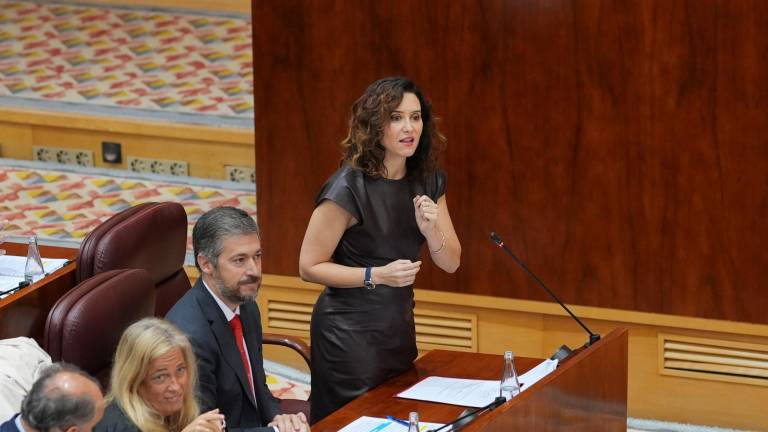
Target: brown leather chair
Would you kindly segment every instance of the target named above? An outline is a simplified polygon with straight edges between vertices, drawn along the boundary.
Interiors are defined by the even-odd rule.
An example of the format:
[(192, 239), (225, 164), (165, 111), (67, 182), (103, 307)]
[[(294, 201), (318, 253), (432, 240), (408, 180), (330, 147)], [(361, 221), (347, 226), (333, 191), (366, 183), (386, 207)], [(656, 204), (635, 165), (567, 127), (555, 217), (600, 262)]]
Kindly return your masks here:
[(172, 202), (138, 204), (113, 216), (98, 226), (86, 237), (81, 246), (77, 260), (76, 277), (78, 283), (102, 272), (115, 269), (135, 268), (144, 269), (149, 272), (157, 289), (155, 315), (162, 317), (191, 286), (183, 267), (186, 252), (187, 232), (187, 219), (185, 210), (180, 204)]
[(65, 361), (76, 365), (94, 376), (107, 388), (114, 353), (123, 331), (132, 323), (142, 318), (155, 315), (155, 286), (149, 273), (141, 269), (121, 269), (101, 273), (81, 283), (65, 294), (56, 302), (50, 311), (46, 321), (43, 338), (43, 348), (50, 354), (53, 361)]
[[(311, 368), (310, 348), (304, 341), (297, 337), (280, 334), (268, 333), (263, 333), (263, 344), (269, 344), (283, 346), (291, 349), (297, 352), (304, 360), (307, 364), (307, 366)], [(309, 401), (297, 399), (281, 399), (280, 404), (282, 413), (295, 414), (301, 412), (305, 415), (308, 422), (310, 418), (310, 405)]]

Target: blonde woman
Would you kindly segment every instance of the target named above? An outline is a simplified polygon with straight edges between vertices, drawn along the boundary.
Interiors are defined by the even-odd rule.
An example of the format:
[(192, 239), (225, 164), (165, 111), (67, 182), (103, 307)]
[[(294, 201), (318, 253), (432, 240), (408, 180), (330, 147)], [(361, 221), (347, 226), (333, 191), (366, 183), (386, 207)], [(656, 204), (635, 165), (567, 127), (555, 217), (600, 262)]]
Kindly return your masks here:
[(108, 405), (103, 418), (95, 427), (94, 431), (115, 432), (187, 432), (198, 431), (219, 432), (223, 430), (224, 416), (218, 413), (218, 408), (201, 415), (194, 393), (197, 378), (196, 361), (189, 341), (179, 330), (167, 321), (156, 318), (145, 318), (129, 326), (122, 335), (116, 351), (111, 377), (111, 390), (107, 398)]

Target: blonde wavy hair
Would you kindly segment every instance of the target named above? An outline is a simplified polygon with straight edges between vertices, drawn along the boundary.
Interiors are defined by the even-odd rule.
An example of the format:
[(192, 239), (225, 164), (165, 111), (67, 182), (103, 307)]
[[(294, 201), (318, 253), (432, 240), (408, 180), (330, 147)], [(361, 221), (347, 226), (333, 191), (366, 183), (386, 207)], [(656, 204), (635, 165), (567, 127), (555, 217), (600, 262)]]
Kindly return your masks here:
[[(181, 430), (199, 415), (199, 407), (195, 397), (195, 392), (197, 381), (197, 370), (195, 357), (190, 343), (186, 336), (169, 322), (158, 318), (145, 318), (127, 327), (120, 340), (115, 355), (111, 376), (111, 389), (107, 400), (115, 401), (130, 420), (143, 432), (161, 432)], [(187, 366), (188, 382), (181, 411), (176, 415), (165, 418), (152, 408), (138, 393), (139, 386), (147, 377), (151, 361), (177, 348), (180, 348)]]

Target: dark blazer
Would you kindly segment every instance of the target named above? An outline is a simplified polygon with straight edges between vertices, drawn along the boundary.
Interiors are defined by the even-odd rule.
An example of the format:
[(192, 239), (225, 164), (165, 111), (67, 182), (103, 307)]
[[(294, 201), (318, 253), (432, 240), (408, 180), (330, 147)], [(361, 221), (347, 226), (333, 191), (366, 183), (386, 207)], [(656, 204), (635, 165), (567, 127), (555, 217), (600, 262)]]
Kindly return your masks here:
[(18, 428), (16, 426), (15, 422), (16, 418), (21, 414), (17, 414), (12, 417), (12, 418), (5, 422), (1, 424), (0, 425), (0, 432), (20, 432)]
[(138, 428), (124, 413), (120, 408), (117, 402), (113, 400), (106, 406), (102, 419), (94, 427), (93, 432), (140, 432)]
[(204, 286), (201, 278), (171, 309), (165, 317), (188, 336), (194, 349), (197, 359), (199, 382), (198, 394), (200, 399), (201, 413), (218, 407), (223, 415), (224, 413), (228, 431), (274, 430), (270, 428), (256, 429), (269, 423), (280, 411), (278, 398), (273, 397), (266, 384), (266, 379), (263, 367), (262, 344), (262, 331), (258, 306), (253, 302), (247, 302), (240, 306), (240, 315), (246, 344), (250, 360), (256, 396), (255, 400), (249, 389), (250, 385), (234, 337), (233, 332), (222, 311), (211, 294)]

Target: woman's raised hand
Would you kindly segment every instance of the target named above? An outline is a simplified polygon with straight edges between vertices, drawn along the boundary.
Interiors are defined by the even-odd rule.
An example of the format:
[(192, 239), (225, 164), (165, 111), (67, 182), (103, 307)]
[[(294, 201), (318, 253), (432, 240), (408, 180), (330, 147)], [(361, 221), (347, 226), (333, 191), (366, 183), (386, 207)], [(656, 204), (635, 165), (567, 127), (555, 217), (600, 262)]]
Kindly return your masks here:
[(427, 234), (433, 230), (437, 222), (439, 213), (437, 204), (427, 195), (416, 195), (413, 199), (415, 214), (415, 218), (419, 229), (423, 236), (427, 236)]
[(372, 272), (372, 281), (376, 284), (382, 284), (395, 287), (407, 286), (413, 284), (416, 276), (420, 269), (421, 261), (411, 262), (410, 260), (400, 259), (381, 267), (375, 267)]
[(217, 408), (200, 415), (182, 430), (182, 432), (222, 432), (224, 429), (224, 422), (225, 418), (224, 415), (219, 413), (219, 409)]

